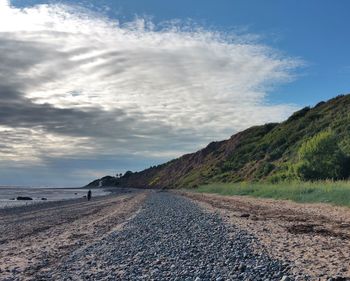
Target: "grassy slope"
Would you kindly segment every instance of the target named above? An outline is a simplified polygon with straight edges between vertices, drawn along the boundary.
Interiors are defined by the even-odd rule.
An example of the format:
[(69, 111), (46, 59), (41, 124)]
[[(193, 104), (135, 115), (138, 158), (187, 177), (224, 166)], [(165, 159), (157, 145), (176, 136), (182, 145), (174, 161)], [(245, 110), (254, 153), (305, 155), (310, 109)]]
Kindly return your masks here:
[(211, 193), (223, 195), (246, 195), (256, 197), (290, 200), (302, 203), (329, 203), (335, 205), (350, 207), (350, 182), (340, 181), (336, 182), (326, 181), (320, 182), (295, 182), (275, 184), (263, 183), (227, 183), (225, 184), (221, 183), (205, 185), (201, 186), (194, 191), (204, 193)]
[(340, 146), (346, 154), (350, 156), (350, 95), (336, 97), (326, 102), (321, 102), (313, 108), (305, 108), (295, 113), (285, 122), (252, 127), (233, 136), (228, 140), (211, 143), (205, 148), (195, 153), (188, 154), (164, 164), (136, 173), (112, 181), (114, 185), (137, 187), (160, 187), (171, 188), (194, 187), (209, 183), (220, 182), (261, 181), (277, 179), (286, 171), (288, 166), (296, 160), (297, 152), (303, 142), (320, 132), (330, 128), (337, 135)]

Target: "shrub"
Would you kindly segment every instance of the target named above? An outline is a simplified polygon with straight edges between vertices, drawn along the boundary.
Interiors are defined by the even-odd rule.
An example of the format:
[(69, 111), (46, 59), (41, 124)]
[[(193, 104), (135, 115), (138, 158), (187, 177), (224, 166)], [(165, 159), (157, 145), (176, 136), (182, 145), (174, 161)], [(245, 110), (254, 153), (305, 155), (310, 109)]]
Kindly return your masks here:
[(345, 156), (340, 149), (338, 145), (335, 137), (331, 131), (325, 131), (316, 135), (302, 144), (298, 152), (299, 162), (295, 164), (294, 169), (295, 172), (298, 177), (303, 180), (310, 180), (333, 179), (339, 179), (344, 177), (344, 172)]
[(267, 162), (268, 163), (264, 163), (261, 165), (259, 167), (256, 171), (255, 174), (255, 178), (258, 180), (265, 177), (273, 170), (275, 166), (271, 163)]
[(304, 108), (300, 110), (295, 112), (288, 118), (287, 122), (288, 122), (299, 119), (303, 117), (310, 111), (310, 107), (304, 107)]

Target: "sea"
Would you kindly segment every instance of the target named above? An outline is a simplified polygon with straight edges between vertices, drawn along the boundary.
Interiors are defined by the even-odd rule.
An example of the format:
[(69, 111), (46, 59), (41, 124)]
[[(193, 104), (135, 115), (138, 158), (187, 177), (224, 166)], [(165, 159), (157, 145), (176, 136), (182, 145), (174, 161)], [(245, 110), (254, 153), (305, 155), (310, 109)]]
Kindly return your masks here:
[[(57, 201), (82, 198), (87, 195), (87, 189), (79, 188), (60, 188), (38, 187), (18, 187), (0, 186), (0, 208), (7, 208), (26, 205), (35, 204), (39, 204), (44, 202), (53, 201)], [(101, 189), (92, 189), (92, 197), (108, 195), (111, 192)], [(30, 197), (34, 200), (17, 200), (17, 197)]]

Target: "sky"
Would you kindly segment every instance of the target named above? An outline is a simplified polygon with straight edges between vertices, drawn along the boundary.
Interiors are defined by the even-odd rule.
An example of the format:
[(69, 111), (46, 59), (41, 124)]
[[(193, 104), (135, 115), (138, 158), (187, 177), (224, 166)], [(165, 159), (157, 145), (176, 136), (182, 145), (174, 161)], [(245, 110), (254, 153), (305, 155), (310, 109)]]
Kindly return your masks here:
[(61, 186), (80, 186), (105, 175), (140, 170), (202, 148), (211, 141), (225, 139), (237, 132), (253, 125), (283, 121), (295, 110), (349, 92), (348, 81), (350, 70), (348, 15), (350, 1), (312, 0), (307, 1), (247, 0), (188, 1), (136, 0), (64, 1), (0, 0), (0, 185)]

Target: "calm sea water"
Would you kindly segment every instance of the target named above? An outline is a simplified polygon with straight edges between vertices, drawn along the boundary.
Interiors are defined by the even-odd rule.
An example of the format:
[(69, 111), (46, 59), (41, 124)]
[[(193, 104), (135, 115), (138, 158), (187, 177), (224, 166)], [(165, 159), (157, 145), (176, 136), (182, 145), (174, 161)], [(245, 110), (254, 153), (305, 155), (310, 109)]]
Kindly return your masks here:
[[(87, 189), (56, 188), (52, 188), (18, 187), (0, 187), (0, 208), (4, 208), (18, 206), (40, 203), (50, 201), (58, 201), (70, 199), (75, 199), (81, 198), (87, 195)], [(92, 196), (101, 196), (109, 194), (109, 192), (102, 189), (92, 189)], [(14, 200), (19, 196), (27, 196), (32, 198), (33, 200), (28, 201), (24, 201)], [(46, 201), (41, 199), (46, 198)]]

